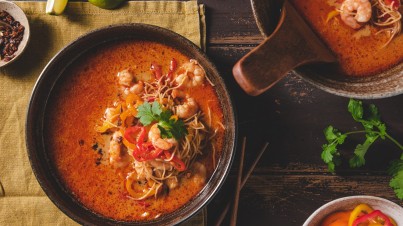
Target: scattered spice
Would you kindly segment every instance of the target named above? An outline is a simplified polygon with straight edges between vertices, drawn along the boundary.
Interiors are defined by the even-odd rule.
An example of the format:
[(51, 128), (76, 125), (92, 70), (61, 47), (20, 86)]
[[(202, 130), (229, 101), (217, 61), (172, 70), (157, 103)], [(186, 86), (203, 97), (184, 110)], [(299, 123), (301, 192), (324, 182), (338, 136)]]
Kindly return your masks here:
[(95, 143), (92, 147), (92, 148), (94, 151), (98, 149), (98, 143)]
[(84, 140), (80, 139), (82, 140), (79, 140), (79, 145), (82, 146), (84, 145)]
[(0, 20), (11, 26), (0, 25), (0, 59), (5, 61), (6, 63), (15, 57), (14, 53), (18, 50), (18, 47), (23, 38), (25, 27), (19, 23), (21, 22), (15, 20), (9, 13), (4, 10), (0, 12)]

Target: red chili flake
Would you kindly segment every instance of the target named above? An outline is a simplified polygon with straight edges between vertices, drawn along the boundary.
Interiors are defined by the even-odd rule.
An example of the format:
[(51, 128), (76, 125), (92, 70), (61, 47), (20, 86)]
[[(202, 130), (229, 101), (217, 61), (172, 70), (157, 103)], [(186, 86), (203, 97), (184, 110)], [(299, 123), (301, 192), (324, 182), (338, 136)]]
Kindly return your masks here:
[(3, 11), (0, 12), (0, 20), (10, 25), (11, 26), (0, 26), (1, 37), (0, 38), (0, 59), (5, 61), (6, 63), (15, 57), (14, 53), (18, 50), (18, 47), (23, 38), (25, 27), (21, 25), (19, 21), (15, 21), (15, 19), (7, 12), (3, 10)]

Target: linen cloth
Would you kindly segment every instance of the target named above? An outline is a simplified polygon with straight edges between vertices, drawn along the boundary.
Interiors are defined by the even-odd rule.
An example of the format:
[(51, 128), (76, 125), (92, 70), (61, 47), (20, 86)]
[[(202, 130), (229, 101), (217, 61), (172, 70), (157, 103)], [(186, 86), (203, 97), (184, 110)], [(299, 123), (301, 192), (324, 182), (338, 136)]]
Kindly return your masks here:
[[(76, 225), (76, 223), (59, 210), (46, 196), (39, 185), (31, 169), (25, 145), (25, 121), (27, 108), (30, 96), (35, 83), (45, 65), (61, 48), (80, 36), (90, 31), (107, 25), (123, 23), (146, 23), (170, 29), (189, 39), (197, 45), (203, 48), (205, 43), (205, 29), (204, 6), (199, 4), (195, 1), (180, 2), (176, 1), (138, 1), (134, 2), (125, 2), (120, 8), (113, 10), (106, 10), (98, 8), (87, 2), (69, 2), (64, 13), (59, 16), (52, 16), (45, 13), (46, 2), (15, 2), (27, 15), (30, 25), (31, 36), (29, 44), (21, 57), (9, 65), (0, 69), (0, 220), (0, 225)], [(198, 214), (185, 224), (190, 225), (199, 225), (204, 220)]]

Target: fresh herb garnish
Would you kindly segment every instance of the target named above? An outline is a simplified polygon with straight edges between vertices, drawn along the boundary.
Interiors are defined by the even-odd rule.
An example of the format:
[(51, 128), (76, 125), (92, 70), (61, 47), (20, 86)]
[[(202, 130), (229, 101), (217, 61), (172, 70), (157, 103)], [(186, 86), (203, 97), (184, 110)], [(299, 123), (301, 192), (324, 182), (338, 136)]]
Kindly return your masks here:
[[(368, 150), (374, 142), (380, 138), (384, 140), (387, 138), (397, 145), (403, 151), (403, 146), (393, 138), (386, 132), (386, 126), (380, 119), (380, 115), (376, 106), (372, 104), (366, 109), (364, 109), (362, 102), (351, 98), (348, 104), (348, 110), (355, 121), (361, 123), (364, 129), (357, 131), (353, 131), (342, 133), (332, 126), (328, 126), (323, 132), (328, 143), (323, 145), (321, 156), (324, 162), (328, 164), (328, 168), (330, 172), (335, 172), (335, 167), (341, 164), (340, 152), (337, 150), (338, 146), (344, 143), (346, 138), (350, 135), (360, 133), (365, 134), (366, 139), (363, 143), (356, 146), (353, 157), (349, 158), (349, 166), (352, 168), (357, 168), (365, 165), (365, 156)], [(388, 171), (393, 177), (389, 185), (394, 189), (398, 198), (403, 199), (403, 153), (401, 158), (392, 162)]]
[(138, 112), (136, 117), (139, 118), (140, 123), (142, 123), (145, 127), (153, 122), (157, 122), (161, 133), (161, 138), (174, 138), (178, 140), (188, 134), (183, 120), (172, 117), (172, 111), (162, 109), (161, 105), (156, 101), (151, 104), (146, 102), (141, 105), (137, 108)]

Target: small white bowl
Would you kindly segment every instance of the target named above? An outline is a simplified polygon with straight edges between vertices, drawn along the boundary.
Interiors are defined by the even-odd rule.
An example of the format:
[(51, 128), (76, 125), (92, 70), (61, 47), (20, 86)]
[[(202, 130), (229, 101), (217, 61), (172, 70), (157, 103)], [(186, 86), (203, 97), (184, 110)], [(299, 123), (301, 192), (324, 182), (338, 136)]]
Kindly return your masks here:
[(0, 1), (0, 13), (1, 11), (5, 11), (8, 13), (13, 17), (15, 21), (19, 21), (21, 25), (25, 27), (23, 38), (20, 43), (18, 47), (18, 50), (14, 53), (14, 57), (10, 60), (8, 61), (0, 60), (0, 67), (2, 67), (9, 64), (17, 59), (23, 52), (28, 43), (30, 35), (30, 29), (28, 20), (25, 14), (21, 8), (14, 3), (9, 1)]
[(363, 203), (367, 204), (373, 208), (380, 210), (387, 215), (392, 218), (396, 221), (397, 225), (403, 225), (403, 208), (397, 204), (385, 199), (377, 197), (371, 196), (351, 196), (337, 199), (326, 204), (322, 206), (318, 209), (304, 222), (303, 226), (319, 226), (322, 220), (328, 215), (336, 211), (351, 210), (359, 204)]

